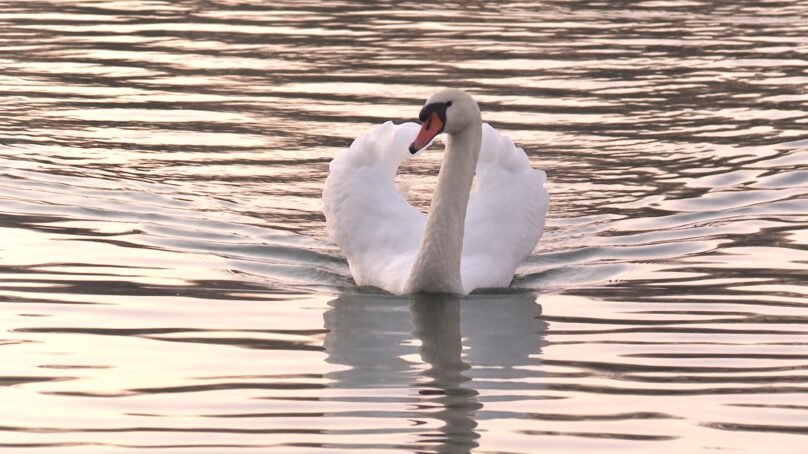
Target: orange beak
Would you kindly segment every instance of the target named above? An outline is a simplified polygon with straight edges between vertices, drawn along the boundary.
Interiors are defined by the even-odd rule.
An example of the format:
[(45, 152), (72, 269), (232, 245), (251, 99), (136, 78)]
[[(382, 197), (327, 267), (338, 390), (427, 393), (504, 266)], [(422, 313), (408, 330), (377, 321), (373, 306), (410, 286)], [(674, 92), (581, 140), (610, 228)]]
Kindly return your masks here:
[(442, 132), (444, 125), (436, 112), (432, 112), (425, 122), (423, 122), (420, 130), (414, 141), (413, 141), (409, 147), (409, 151), (413, 154), (423, 148), (433, 140), (436, 135)]

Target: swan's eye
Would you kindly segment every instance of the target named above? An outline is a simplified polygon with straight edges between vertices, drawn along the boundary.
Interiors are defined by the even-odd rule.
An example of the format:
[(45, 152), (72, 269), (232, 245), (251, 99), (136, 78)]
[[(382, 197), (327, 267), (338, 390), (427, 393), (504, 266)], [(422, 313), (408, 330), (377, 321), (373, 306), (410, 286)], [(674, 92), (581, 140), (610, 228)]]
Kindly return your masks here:
[(446, 105), (447, 108), (451, 106), (452, 105), (452, 101), (448, 101), (447, 100)]

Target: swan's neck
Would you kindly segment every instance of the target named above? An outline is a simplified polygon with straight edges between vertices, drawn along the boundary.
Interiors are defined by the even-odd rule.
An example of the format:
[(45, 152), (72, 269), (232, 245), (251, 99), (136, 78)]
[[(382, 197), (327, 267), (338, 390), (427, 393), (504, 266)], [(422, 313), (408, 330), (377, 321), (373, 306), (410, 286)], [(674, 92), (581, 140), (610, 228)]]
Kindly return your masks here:
[(449, 135), (447, 140), (444, 159), (439, 173), (437, 186), (434, 193), (419, 251), (411, 271), (408, 285), (410, 292), (447, 293), (464, 294), (460, 270), (466, 212), (471, 188), (480, 151), (482, 131), (481, 122), (458, 133)]

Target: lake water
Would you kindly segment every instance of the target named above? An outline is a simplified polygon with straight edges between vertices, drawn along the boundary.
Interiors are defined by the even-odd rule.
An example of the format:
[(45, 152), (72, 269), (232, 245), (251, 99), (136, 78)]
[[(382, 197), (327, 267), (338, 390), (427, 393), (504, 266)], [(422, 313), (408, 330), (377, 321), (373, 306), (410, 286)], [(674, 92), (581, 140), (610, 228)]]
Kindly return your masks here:
[[(806, 453), (808, 441), (808, 4), (799, 1), (465, 2), (11, 1), (0, 1), (0, 450), (11, 452), (308, 453), (361, 452), (477, 453), (686, 452)], [(513, 138), (546, 173), (552, 197), (545, 236), (507, 289), (462, 297), (398, 298), (354, 286), (344, 257), (327, 239), (320, 198), (330, 159), (360, 134), (385, 121), (414, 121), (426, 97), (444, 85), (465, 88), (480, 101), (484, 119)], [(413, 202), (426, 209), (441, 161), (440, 147), (401, 169), (411, 177)]]

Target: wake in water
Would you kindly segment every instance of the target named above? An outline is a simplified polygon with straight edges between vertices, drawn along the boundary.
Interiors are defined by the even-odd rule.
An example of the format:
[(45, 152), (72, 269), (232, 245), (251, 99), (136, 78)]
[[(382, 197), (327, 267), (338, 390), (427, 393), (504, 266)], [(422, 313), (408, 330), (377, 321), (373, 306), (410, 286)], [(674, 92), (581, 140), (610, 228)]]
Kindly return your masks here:
[[(69, 450), (259, 452), (556, 452), (705, 451), (796, 453), (805, 445), (808, 358), (805, 353), (808, 190), (804, 43), (808, 24), (802, 2), (690, 2), (420, 3), (417, 11), (364, 3), (104, 2), (0, 2), (0, 343), (0, 397), (0, 450), (44, 452)], [(329, 161), (359, 133), (387, 120), (413, 121), (412, 109), (436, 89), (435, 81), (469, 90), (482, 105), (485, 120), (523, 146), (533, 167), (545, 169), (552, 198), (543, 241), (518, 270), (510, 288), (463, 298), (401, 299), (353, 283), (344, 257), (327, 241), (320, 199)], [(405, 164), (412, 204), (425, 211), (436, 183), (439, 154), (426, 154)]]

